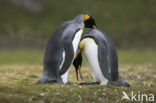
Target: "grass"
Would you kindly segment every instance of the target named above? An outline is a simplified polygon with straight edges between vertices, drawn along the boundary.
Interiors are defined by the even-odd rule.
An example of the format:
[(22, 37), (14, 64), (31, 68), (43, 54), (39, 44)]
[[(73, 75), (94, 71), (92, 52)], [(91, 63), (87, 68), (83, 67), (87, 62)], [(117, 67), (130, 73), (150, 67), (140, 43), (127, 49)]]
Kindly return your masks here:
[(108, 33), (115, 43), (117, 47), (130, 48), (128, 47), (142, 48), (146, 47), (151, 48), (155, 48), (156, 43), (155, 40), (156, 28), (155, 30), (156, 24), (156, 4), (155, 0), (129, 0), (131, 1), (123, 0), (116, 1), (112, 0), (103, 0), (99, 1), (89, 0), (81, 0), (77, 1), (69, 0), (54, 1), (50, 0), (41, 0), (43, 8), (42, 12), (36, 14), (28, 11), (23, 8), (10, 4), (4, 3), (0, 3), (0, 10), (1, 14), (0, 17), (0, 47), (13, 46), (11, 45), (16, 44), (15, 47), (22, 45), (28, 45), (28, 47), (33, 46), (43, 47), (43, 45), (39, 45), (45, 43), (49, 38), (54, 30), (61, 24), (66, 21), (72, 19), (79, 14), (83, 13), (88, 14), (94, 17), (96, 21), (97, 26), (102, 29), (107, 33)]
[[(152, 94), (156, 95), (156, 90), (155, 92), (156, 84), (156, 61), (155, 59), (156, 55), (156, 51), (149, 51), (151, 50), (145, 51), (127, 51), (119, 50), (119, 68), (120, 76), (132, 85), (130, 88), (125, 87), (109, 86), (93, 85), (95, 86), (83, 86), (78, 84), (82, 81), (78, 81), (77, 82), (74, 67), (73, 69), (73, 65), (70, 70), (69, 77), (69, 84), (65, 85), (56, 84), (51, 84), (35, 85), (35, 83), (42, 72), (42, 65), (43, 51), (18, 50), (14, 51), (4, 51), (0, 51), (0, 78), (0, 103), (74, 103), (72, 102), (81, 103), (121, 103), (122, 93), (124, 90), (129, 96), (132, 90), (137, 94), (139, 90), (143, 94)], [(84, 79), (83, 81), (92, 81), (93, 79), (85, 62), (82, 68), (82, 74)], [(123, 103), (129, 103), (128, 99), (123, 101)]]

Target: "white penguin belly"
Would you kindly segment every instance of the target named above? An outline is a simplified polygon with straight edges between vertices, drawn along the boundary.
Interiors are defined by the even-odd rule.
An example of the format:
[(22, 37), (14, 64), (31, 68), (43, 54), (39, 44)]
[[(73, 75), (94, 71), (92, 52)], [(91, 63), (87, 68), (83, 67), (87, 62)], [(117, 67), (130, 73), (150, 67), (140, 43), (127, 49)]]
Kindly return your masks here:
[(101, 84), (106, 85), (108, 81), (104, 76), (101, 70), (98, 59), (98, 47), (94, 40), (91, 38), (86, 38), (82, 40), (80, 44), (80, 46), (82, 47), (81, 45), (83, 45), (83, 46), (84, 53), (88, 62), (89, 66), (91, 70), (92, 75), (94, 79), (96, 82), (100, 82)]
[[(81, 38), (83, 31), (83, 29), (81, 29), (77, 32), (76, 33), (72, 42), (73, 47), (74, 51), (74, 57), (75, 57), (76, 52)], [(61, 77), (64, 84), (66, 84), (68, 81), (68, 76), (69, 68)], [(65, 58), (65, 53), (63, 50), (63, 60), (60, 66), (60, 68), (61, 68), (64, 62)], [(73, 58), (73, 59), (74, 59), (74, 58)]]
[(74, 51), (74, 55), (75, 54), (78, 48), (79, 43), (83, 32), (83, 29), (80, 29), (75, 35), (73, 40), (72, 43)]
[[(66, 84), (67, 82), (69, 69), (68, 68), (67, 72), (66, 72), (62, 75), (61, 76), (63, 83)], [(63, 54), (62, 57), (63, 55), (63, 60), (60, 66), (60, 68), (61, 68), (64, 62), (65, 58), (65, 52), (63, 50)]]

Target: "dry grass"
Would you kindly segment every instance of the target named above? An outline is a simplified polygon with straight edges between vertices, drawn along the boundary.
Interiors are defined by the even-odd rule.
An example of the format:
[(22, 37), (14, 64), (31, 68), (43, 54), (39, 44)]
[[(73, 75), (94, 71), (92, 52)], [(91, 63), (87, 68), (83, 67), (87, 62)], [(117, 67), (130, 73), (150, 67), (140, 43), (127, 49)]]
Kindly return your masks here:
[[(69, 74), (69, 78), (70, 84), (65, 85), (55, 84), (34, 85), (38, 78), (41, 74), (42, 70), (42, 66), (40, 65), (1, 65), (0, 68), (0, 103), (48, 103), (65, 102), (74, 103), (72, 102), (81, 103), (98, 103), (98, 102), (102, 103), (113, 102), (120, 103), (121, 101), (120, 102), (122, 95), (122, 91), (127, 91), (125, 92), (130, 93), (132, 91), (136, 92), (136, 94), (139, 90), (141, 93), (148, 93), (146, 94), (152, 93), (156, 95), (156, 92), (154, 91), (156, 87), (156, 73), (155, 69), (156, 65), (152, 64), (146, 64), (142, 65), (120, 65), (120, 74), (122, 78), (123, 78), (131, 84), (130, 88), (125, 87), (107, 86), (93, 85), (95, 86), (83, 86), (79, 85), (79, 81), (76, 80), (74, 67), (72, 67)], [(84, 81), (91, 81), (93, 80), (89, 71), (89, 68), (85, 67), (82, 67), (82, 72), (84, 79)], [(128, 103), (130, 101), (123, 101)]]
[[(138, 91), (143, 94), (152, 94), (156, 95), (156, 90), (155, 92), (156, 84), (156, 72), (155, 55), (155, 51), (149, 52), (137, 52), (119, 51), (119, 68), (120, 76), (125, 80), (131, 84), (131, 88), (123, 87), (112, 86), (92, 85), (93, 86), (79, 85), (79, 83), (83, 80), (79, 81), (76, 80), (75, 69), (71, 67), (69, 75), (69, 84), (65, 85), (55, 84), (57, 83), (51, 84), (35, 85), (35, 83), (38, 79), (42, 72), (42, 65), (41, 63), (43, 55), (40, 56), (37, 60), (38, 62), (34, 61), (33, 63), (34, 57), (44, 53), (38, 51), (37, 53), (28, 51), (22, 52), (23, 51), (14, 52), (1, 52), (0, 59), (2, 62), (0, 65), (0, 103), (74, 103), (72, 102), (81, 103), (120, 103), (123, 95), (122, 92), (125, 91), (129, 96), (132, 90), (137, 95)], [(92, 81), (93, 79), (85, 62), (82, 68), (82, 73), (84, 80), (82, 81)], [(121, 102), (124, 103), (129, 103), (128, 99)], [(7, 62), (6, 60), (10, 58), (13, 60)], [(33, 61), (30, 63), (29, 58)], [(14, 53), (13, 57), (12, 53)]]

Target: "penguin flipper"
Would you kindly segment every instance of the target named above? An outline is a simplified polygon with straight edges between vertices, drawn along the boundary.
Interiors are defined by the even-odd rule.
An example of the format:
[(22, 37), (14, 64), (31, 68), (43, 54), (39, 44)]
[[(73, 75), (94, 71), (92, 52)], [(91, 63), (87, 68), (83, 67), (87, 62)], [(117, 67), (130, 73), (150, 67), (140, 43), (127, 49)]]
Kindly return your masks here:
[(78, 74), (78, 70), (76, 68), (76, 77), (79, 82)]
[(74, 56), (74, 52), (72, 44), (70, 41), (71, 40), (65, 39), (64, 40), (63, 45), (65, 53), (65, 58), (63, 59), (65, 59), (63, 64), (59, 72), (59, 75), (61, 75), (65, 73), (69, 68), (71, 66)]
[[(110, 74), (108, 64), (108, 57), (107, 59), (108, 55), (108, 50), (106, 42), (104, 40), (99, 43), (98, 44), (98, 59), (101, 70), (105, 78), (107, 78), (109, 81), (110, 77)], [(102, 42), (104, 43), (101, 43)]]

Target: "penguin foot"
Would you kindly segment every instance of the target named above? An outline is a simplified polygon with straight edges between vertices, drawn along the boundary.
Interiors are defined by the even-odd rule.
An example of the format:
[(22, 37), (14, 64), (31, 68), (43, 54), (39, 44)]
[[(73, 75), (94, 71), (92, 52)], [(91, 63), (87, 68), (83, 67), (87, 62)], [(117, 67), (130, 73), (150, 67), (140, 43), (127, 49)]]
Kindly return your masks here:
[(117, 80), (113, 81), (108, 81), (108, 83), (106, 84), (110, 85), (123, 86), (130, 87), (130, 84), (124, 81), (123, 79), (119, 78)]
[(97, 82), (92, 82), (86, 81), (88, 82), (81, 82), (80, 85), (97, 85), (101, 83)]

